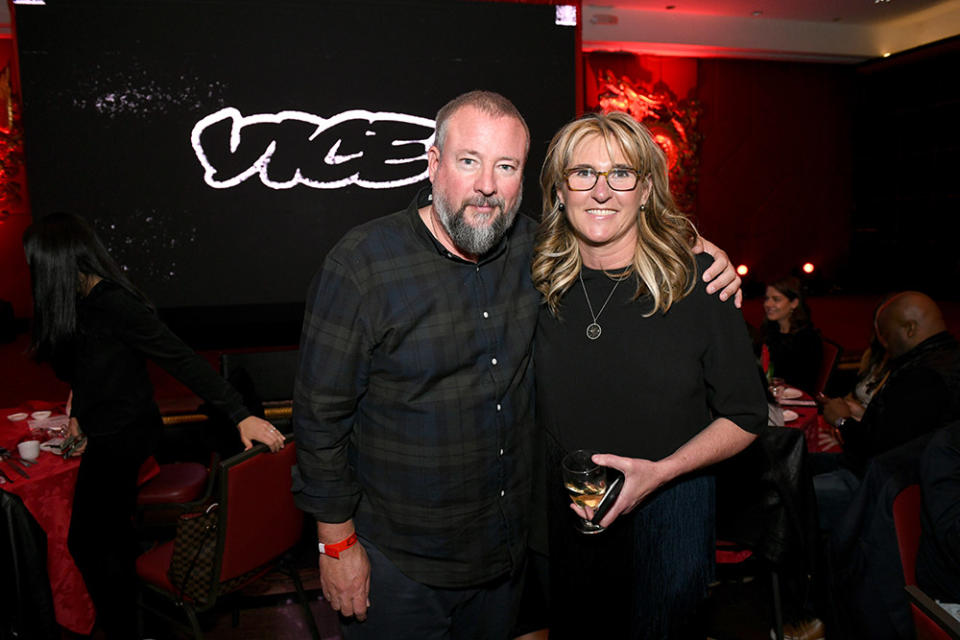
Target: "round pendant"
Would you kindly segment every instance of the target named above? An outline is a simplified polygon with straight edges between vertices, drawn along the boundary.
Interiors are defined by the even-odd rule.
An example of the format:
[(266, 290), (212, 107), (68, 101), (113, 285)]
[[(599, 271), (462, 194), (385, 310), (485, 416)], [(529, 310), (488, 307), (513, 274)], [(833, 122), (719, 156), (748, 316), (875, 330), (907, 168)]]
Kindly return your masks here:
[(601, 334), (601, 329), (600, 325), (595, 322), (587, 325), (586, 332), (587, 337), (591, 340), (596, 340)]

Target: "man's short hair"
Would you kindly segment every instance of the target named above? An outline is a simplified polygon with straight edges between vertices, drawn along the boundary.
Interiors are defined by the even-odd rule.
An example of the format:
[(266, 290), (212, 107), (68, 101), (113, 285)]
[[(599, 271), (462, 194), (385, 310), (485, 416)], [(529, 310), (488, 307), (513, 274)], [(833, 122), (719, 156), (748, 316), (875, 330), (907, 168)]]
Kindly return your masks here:
[(475, 90), (460, 95), (447, 103), (438, 111), (435, 121), (436, 130), (435, 145), (442, 154), (449, 120), (459, 109), (469, 106), (493, 117), (513, 117), (522, 124), (526, 136), (525, 153), (529, 151), (530, 139), (529, 128), (519, 111), (510, 100), (498, 93), (482, 90)]

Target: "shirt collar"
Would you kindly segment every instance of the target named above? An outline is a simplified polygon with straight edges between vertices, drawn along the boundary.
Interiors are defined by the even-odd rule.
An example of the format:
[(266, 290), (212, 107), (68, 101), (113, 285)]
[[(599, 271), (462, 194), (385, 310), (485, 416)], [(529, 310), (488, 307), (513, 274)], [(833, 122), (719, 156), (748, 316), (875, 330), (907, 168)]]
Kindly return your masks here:
[(942, 349), (945, 345), (954, 341), (953, 336), (947, 331), (942, 331), (926, 339), (905, 353), (899, 356), (891, 361), (891, 369), (895, 369), (919, 358), (930, 352)]
[(419, 215), (419, 209), (432, 203), (432, 188), (428, 186), (420, 189), (407, 208), (407, 214), (415, 234), (425, 243), (433, 248), (437, 253), (445, 258), (461, 263), (482, 265), (496, 259), (506, 251), (515, 225), (511, 227), (497, 245), (481, 257), (477, 263), (467, 261), (449, 252), (433, 235)]

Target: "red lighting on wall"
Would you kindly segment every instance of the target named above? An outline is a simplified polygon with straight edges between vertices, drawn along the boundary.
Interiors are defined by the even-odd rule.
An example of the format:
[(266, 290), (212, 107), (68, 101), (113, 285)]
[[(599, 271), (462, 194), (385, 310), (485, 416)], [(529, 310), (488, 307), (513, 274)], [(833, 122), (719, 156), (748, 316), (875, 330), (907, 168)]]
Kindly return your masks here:
[(18, 103), (13, 92), (11, 67), (9, 64), (0, 70), (0, 225), (13, 213), (20, 212), (23, 206), (22, 188), (23, 150), (23, 135), (20, 123)]
[(749, 269), (747, 265), (743, 264), (740, 264), (736, 269), (737, 274), (742, 277), (747, 275), (749, 273)]
[(812, 262), (807, 262), (802, 265), (802, 271), (806, 274), (812, 274), (815, 270), (815, 266)]

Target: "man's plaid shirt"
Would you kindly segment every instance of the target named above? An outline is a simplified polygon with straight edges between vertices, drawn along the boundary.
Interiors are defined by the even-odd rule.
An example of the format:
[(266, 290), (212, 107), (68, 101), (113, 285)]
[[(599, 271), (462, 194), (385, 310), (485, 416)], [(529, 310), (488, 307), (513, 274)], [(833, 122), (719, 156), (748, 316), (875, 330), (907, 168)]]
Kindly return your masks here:
[(374, 544), (409, 577), (431, 586), (456, 588), (480, 585), (519, 568), (525, 551), (531, 487), (532, 441), (534, 427), (532, 343), (539, 303), (529, 270), (535, 223), (521, 214), (500, 244), (475, 264), (450, 255), (430, 234), (417, 212), (430, 201), (425, 189), (406, 210), (354, 228), (329, 253), (308, 294), (294, 402), (294, 424), (299, 451), (293, 486), (298, 504), (321, 522), (342, 522), (352, 517), (359, 535)]

